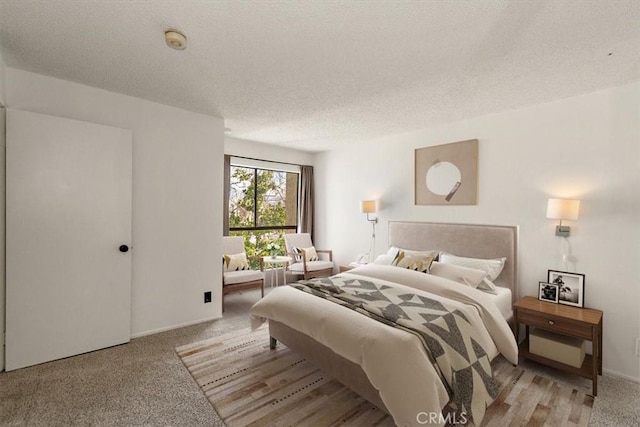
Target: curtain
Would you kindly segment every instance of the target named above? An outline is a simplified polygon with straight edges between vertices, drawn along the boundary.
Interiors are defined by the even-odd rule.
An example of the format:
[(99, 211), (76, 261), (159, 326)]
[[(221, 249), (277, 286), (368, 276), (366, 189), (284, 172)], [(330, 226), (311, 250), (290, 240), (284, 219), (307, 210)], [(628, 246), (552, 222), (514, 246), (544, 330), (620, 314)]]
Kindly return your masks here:
[(298, 212), (299, 222), (299, 232), (304, 233), (310, 233), (313, 242), (314, 224), (314, 189), (313, 166), (301, 166), (301, 170), (300, 179), (301, 179), (300, 188)]
[(229, 205), (230, 183), (230, 179), (231, 155), (224, 155), (224, 185), (223, 208), (223, 236), (229, 236)]

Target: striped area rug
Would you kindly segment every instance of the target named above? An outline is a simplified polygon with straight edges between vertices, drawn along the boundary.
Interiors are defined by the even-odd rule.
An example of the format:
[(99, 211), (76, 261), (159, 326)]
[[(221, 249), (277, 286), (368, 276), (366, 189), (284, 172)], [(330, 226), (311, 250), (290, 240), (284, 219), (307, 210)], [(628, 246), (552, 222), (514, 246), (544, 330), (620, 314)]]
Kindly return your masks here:
[[(280, 343), (275, 350), (270, 350), (267, 327), (254, 331), (237, 332), (179, 347), (176, 352), (227, 426), (329, 426), (341, 424), (360, 426), (393, 426), (393, 421), (387, 414), (326, 375), (310, 362), (292, 352)], [(482, 426), (587, 426), (593, 401), (584, 391), (537, 374), (533, 370), (515, 367), (500, 357), (494, 364), (494, 374), (503, 387), (497, 399), (488, 409)]]

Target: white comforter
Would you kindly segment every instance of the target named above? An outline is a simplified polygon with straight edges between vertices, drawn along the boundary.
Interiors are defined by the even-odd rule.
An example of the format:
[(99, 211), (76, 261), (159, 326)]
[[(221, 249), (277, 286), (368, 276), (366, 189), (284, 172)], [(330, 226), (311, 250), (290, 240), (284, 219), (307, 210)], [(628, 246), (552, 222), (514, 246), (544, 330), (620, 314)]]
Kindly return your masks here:
[[(419, 339), (411, 333), (385, 325), (344, 307), (293, 288), (286, 286), (275, 289), (251, 308), (252, 328), (257, 328), (266, 319), (273, 319), (309, 336), (332, 349), (341, 356), (361, 366), (373, 386), (379, 390), (380, 396), (397, 425), (417, 425), (432, 413), (439, 414), (449, 400), (448, 394)], [(372, 264), (357, 268), (340, 276), (365, 276), (387, 281), (392, 286), (410, 286), (415, 293), (425, 293), (433, 299), (445, 299), (465, 313), (472, 324), (477, 327), (482, 344), (492, 359), (501, 352), (511, 363), (517, 364), (517, 346), (510, 328), (492, 301), (482, 292), (446, 279), (396, 267)], [(443, 419), (439, 416), (438, 421), (442, 424)]]

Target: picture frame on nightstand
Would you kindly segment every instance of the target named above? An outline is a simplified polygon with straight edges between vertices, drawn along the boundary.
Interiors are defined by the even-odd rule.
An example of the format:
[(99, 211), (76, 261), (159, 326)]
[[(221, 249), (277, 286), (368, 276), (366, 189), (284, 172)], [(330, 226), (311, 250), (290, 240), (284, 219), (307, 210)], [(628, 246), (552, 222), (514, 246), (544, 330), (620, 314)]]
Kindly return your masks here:
[(558, 285), (545, 282), (539, 282), (539, 289), (538, 298), (540, 301), (544, 301), (552, 303), (558, 303), (558, 296), (559, 294), (558, 289)]
[(584, 296), (585, 274), (568, 272), (553, 270), (548, 270), (547, 283), (558, 285), (558, 303), (575, 307), (584, 308)]

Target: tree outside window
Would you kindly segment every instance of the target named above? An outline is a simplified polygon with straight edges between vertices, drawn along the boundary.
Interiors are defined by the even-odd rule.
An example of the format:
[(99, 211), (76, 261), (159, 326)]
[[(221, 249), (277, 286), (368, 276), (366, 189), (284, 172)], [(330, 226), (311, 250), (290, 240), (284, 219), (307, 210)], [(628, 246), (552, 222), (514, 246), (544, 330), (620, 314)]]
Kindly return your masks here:
[(299, 174), (290, 172), (237, 166), (231, 166), (230, 174), (229, 219), (230, 235), (243, 237), (246, 251), (248, 256), (265, 256), (269, 254), (267, 247), (270, 243), (276, 243), (280, 248), (279, 255), (285, 255), (284, 233), (295, 233), (297, 229), (298, 188)]

